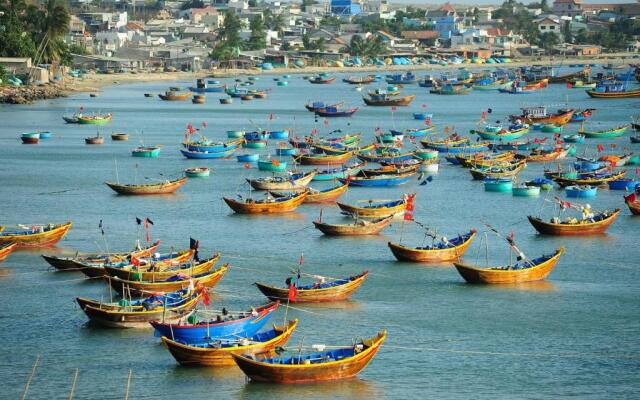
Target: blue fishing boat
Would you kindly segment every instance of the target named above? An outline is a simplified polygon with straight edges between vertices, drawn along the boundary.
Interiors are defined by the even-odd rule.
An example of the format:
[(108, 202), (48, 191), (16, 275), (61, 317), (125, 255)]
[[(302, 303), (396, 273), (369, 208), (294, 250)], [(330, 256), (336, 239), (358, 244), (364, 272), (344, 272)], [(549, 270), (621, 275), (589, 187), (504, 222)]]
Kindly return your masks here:
[(380, 163), (384, 162), (389, 163), (395, 163), (412, 159), (414, 158), (414, 152), (411, 151), (407, 152), (403, 152), (399, 149), (390, 147), (384, 147), (376, 149), (375, 151), (359, 152), (355, 155), (361, 160), (367, 162), (373, 162)]
[(569, 186), (565, 188), (566, 194), (567, 197), (576, 198), (591, 198), (596, 197), (597, 193), (597, 187), (593, 186), (585, 185), (580, 186)]
[(241, 154), (236, 156), (238, 162), (257, 162), (259, 158), (259, 154)]
[(230, 313), (223, 309), (213, 318), (204, 320), (200, 320), (196, 317), (188, 317), (189, 321), (182, 323), (163, 323), (160, 321), (152, 321), (151, 324), (155, 330), (154, 335), (157, 337), (164, 336), (169, 338), (173, 338), (173, 340), (191, 344), (204, 343), (216, 338), (225, 338), (241, 336), (245, 337), (254, 335), (267, 323), (273, 313), (277, 308), (280, 303), (276, 302), (245, 312), (236, 312)]
[(578, 143), (580, 144), (585, 142), (585, 135), (579, 134), (573, 134), (569, 135), (565, 135), (563, 136), (563, 140), (568, 143)]
[(633, 191), (640, 183), (640, 182), (635, 180), (623, 178), (616, 180), (607, 182), (608, 186), (610, 190), (616, 190)]
[(535, 141), (531, 141), (527, 140), (528, 141), (513, 141), (502, 143), (489, 143), (489, 149), (494, 150), (517, 150), (526, 151), (531, 150), (540, 146), (540, 143), (536, 143)]
[(191, 92), (199, 93), (203, 93), (222, 92), (226, 89), (224, 85), (220, 85), (208, 86), (206, 82), (202, 79), (197, 79), (195, 87), (188, 87)]
[(354, 176), (350, 176), (345, 179), (340, 179), (341, 182), (349, 185), (350, 186), (375, 187), (382, 187), (397, 186), (408, 183), (416, 174), (418, 172), (413, 172), (402, 174), (394, 174), (382, 175), (366, 176), (362, 171)]
[(183, 155), (187, 158), (192, 159), (206, 159), (225, 158), (230, 156), (237, 150), (237, 146), (229, 149), (221, 151), (214, 152), (204, 151), (195, 151), (184, 149), (180, 150)]
[(386, 82), (389, 84), (394, 84), (392, 85), (401, 84), (413, 84), (417, 82), (417, 78), (416, 75), (411, 72), (407, 72), (406, 74), (399, 74), (387, 75), (386, 78)]
[(513, 188), (513, 180), (506, 178), (486, 178), (484, 182), (485, 191), (490, 192), (511, 192)]
[(433, 114), (429, 113), (421, 112), (419, 113), (413, 113), (413, 118), (416, 120), (421, 120), (423, 121), (427, 119), (431, 119), (433, 116)]
[(551, 179), (543, 178), (534, 178), (534, 179), (526, 182), (525, 184), (528, 186), (535, 186), (540, 188), (541, 190), (548, 191), (553, 189), (554, 183)]
[(390, 128), (390, 132), (394, 135), (403, 135), (407, 137), (414, 138), (422, 137), (427, 135), (436, 134), (436, 126), (430, 126), (422, 128), (414, 128), (406, 129), (402, 132), (391, 129)]
[(282, 148), (277, 148), (276, 151), (276, 155), (279, 156), (289, 156), (296, 155), (299, 153), (299, 149), (295, 148), (290, 148), (284, 147)]
[(601, 162), (596, 160), (584, 158), (578, 158), (578, 161), (574, 163), (574, 167), (577, 171), (582, 172), (587, 172), (596, 171), (600, 169), (604, 166)]
[(42, 139), (48, 139), (52, 137), (53, 133), (49, 131), (39, 131), (39, 138)]
[(268, 132), (269, 136), (269, 138), (274, 139), (281, 139), (285, 140), (288, 139), (289, 134), (289, 130), (273, 130), (275, 131), (270, 131)]
[(212, 153), (224, 151), (237, 148), (242, 142), (241, 140), (234, 140), (226, 142), (216, 141), (218, 142), (211, 141), (205, 138), (201, 140), (197, 141), (184, 142), (183, 145), (186, 149), (190, 151), (203, 152), (207, 152)]
[(242, 87), (238, 87), (237, 85), (231, 88), (225, 88), (225, 90), (224, 90), (226, 94), (233, 98), (240, 98), (249, 94), (249, 89)]
[(313, 177), (313, 181), (326, 181), (345, 178), (359, 173), (364, 165), (364, 163), (353, 165), (321, 170)]

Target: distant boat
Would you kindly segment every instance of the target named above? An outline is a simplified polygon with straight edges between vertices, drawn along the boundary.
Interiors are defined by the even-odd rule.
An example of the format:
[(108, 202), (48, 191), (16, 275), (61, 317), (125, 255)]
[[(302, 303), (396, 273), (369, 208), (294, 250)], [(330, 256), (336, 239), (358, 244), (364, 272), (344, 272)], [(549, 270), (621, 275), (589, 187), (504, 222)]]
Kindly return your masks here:
[(173, 91), (169, 90), (171, 91), (166, 91), (165, 94), (158, 94), (161, 100), (168, 101), (185, 101), (191, 97), (192, 93), (188, 92), (184, 93), (178, 93), (177, 91)]
[(21, 139), (24, 145), (25, 144), (35, 144), (39, 143), (40, 139), (40, 134), (38, 133), (24, 133), (21, 135)]
[(89, 116), (87, 115), (79, 115), (77, 118), (77, 123), (82, 124), (100, 125), (104, 125), (111, 121), (114, 114), (108, 113), (106, 114), (98, 114)]
[(85, 143), (89, 145), (100, 145), (104, 143), (104, 137), (102, 136), (100, 136), (99, 131), (96, 137), (89, 137), (85, 138)]
[(170, 181), (168, 180), (154, 183), (140, 184), (123, 184), (112, 182), (105, 182), (106, 185), (119, 194), (124, 195), (151, 195), (175, 193), (179, 188), (185, 184), (188, 179), (186, 176), (178, 179)]
[(129, 135), (125, 133), (117, 133), (115, 132), (111, 134), (111, 139), (114, 141), (126, 141), (129, 139)]
[(388, 217), (377, 219), (370, 221), (362, 220), (358, 220), (350, 224), (329, 224), (319, 221), (313, 221), (315, 228), (321, 231), (323, 234), (331, 236), (351, 236), (376, 235), (380, 233), (384, 228), (390, 224), (392, 217), (388, 215)]
[(142, 146), (132, 150), (132, 156), (135, 157), (139, 157), (154, 158), (158, 157), (161, 151), (162, 146), (154, 146), (148, 147)]

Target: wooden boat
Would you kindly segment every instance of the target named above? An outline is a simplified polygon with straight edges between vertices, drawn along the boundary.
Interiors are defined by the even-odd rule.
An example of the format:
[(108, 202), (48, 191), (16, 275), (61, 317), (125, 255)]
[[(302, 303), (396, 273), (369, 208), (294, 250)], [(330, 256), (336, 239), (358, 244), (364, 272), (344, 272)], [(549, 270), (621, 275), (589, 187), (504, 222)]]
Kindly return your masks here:
[(155, 329), (156, 336), (164, 336), (183, 343), (197, 344), (210, 342), (212, 338), (235, 338), (241, 335), (245, 337), (254, 335), (267, 323), (271, 315), (279, 306), (280, 302), (274, 302), (266, 305), (239, 312), (235, 311), (230, 312), (225, 309), (218, 311), (206, 310), (206, 319), (199, 318), (200, 313), (196, 310), (190, 317), (174, 323), (164, 323), (159, 320), (151, 321), (150, 325)]
[(230, 97), (228, 98), (220, 98), (219, 101), (222, 104), (231, 104), (233, 103), (233, 99)]
[(318, 221), (313, 221), (315, 228), (321, 231), (323, 234), (331, 236), (350, 236), (377, 235), (392, 221), (392, 216), (376, 219), (371, 221), (361, 220), (357, 220), (351, 224), (328, 224)]
[(469, 171), (472, 176), (474, 180), (483, 180), (489, 178), (495, 179), (498, 178), (509, 178), (517, 176), (526, 166), (526, 162), (522, 161), (517, 162), (513, 163), (503, 166), (490, 167), (482, 168), (470, 168)]
[(542, 123), (553, 123), (557, 125), (565, 125), (572, 119), (575, 110), (571, 109), (556, 113), (549, 113), (546, 107), (542, 106), (538, 106), (534, 107), (528, 107), (522, 108), (522, 115), (512, 115), (511, 120), (515, 122), (518, 120), (528, 124)]
[(484, 187), (485, 191), (490, 192), (511, 192), (513, 187), (513, 182), (511, 178), (485, 178), (483, 182), (484, 182)]
[(348, 184), (342, 184), (337, 186), (322, 190), (317, 190), (310, 188), (308, 191), (307, 197), (305, 198), (304, 203), (312, 204), (321, 203), (333, 203), (346, 192), (348, 188)]
[(528, 162), (548, 162), (564, 158), (569, 152), (565, 149), (559, 147), (549, 150), (535, 149), (528, 155), (524, 158)]
[(347, 151), (346, 153), (340, 154), (329, 155), (325, 154), (303, 154), (293, 157), (296, 162), (305, 165), (340, 165), (345, 163), (353, 155), (354, 151)]
[(343, 78), (343, 82), (354, 85), (359, 85), (368, 84), (374, 82), (376, 78), (375, 77), (374, 75), (368, 75), (363, 77), (359, 76), (350, 76), (346, 78)]
[(167, 258), (157, 261), (150, 261), (149, 263), (138, 266), (131, 265), (129, 261), (116, 265), (105, 264), (103, 267), (105, 276), (117, 277), (124, 280), (151, 281), (153, 282), (170, 278), (180, 273), (191, 276), (202, 274), (212, 269), (215, 264), (219, 260), (220, 254), (216, 253), (210, 258), (197, 261), (193, 260), (194, 250), (187, 250), (176, 253), (175, 257)]
[(25, 144), (35, 144), (39, 143), (40, 139), (40, 134), (38, 133), (23, 133), (21, 136), (22, 143)]
[(294, 210), (303, 203), (307, 195), (306, 191), (292, 195), (288, 197), (278, 198), (269, 198), (261, 200), (256, 200), (248, 198), (243, 201), (236, 200), (231, 198), (223, 197), (223, 199), (232, 210), (237, 213), (244, 214), (278, 213), (290, 212)]
[(408, 194), (401, 199), (388, 201), (388, 200), (379, 201), (369, 200), (367, 205), (361, 206), (354, 206), (338, 202), (336, 203), (345, 214), (358, 218), (371, 218), (378, 219), (403, 214), (406, 208)]
[(640, 201), (638, 201), (637, 196), (638, 195), (632, 194), (629, 195), (624, 197), (626, 203), (633, 215), (640, 215)]
[(369, 106), (407, 106), (415, 99), (416, 95), (408, 95), (401, 97), (387, 97), (387, 96), (380, 98), (367, 97), (363, 97), (365, 104)]
[(577, 132), (582, 135), (583, 135), (587, 138), (597, 138), (601, 139), (606, 138), (612, 138), (622, 136), (630, 126), (630, 124), (625, 124), (615, 128), (598, 131), (586, 131), (582, 128)]
[(164, 93), (166, 94), (158, 94), (158, 95), (161, 100), (168, 101), (185, 101), (189, 99), (192, 95), (192, 93), (188, 92), (182, 93), (178, 93), (175, 91), (168, 91)]
[(255, 190), (274, 190), (297, 191), (304, 191), (317, 172), (316, 170), (310, 172), (293, 174), (286, 176), (274, 176), (255, 179), (245, 179)]
[(499, 153), (483, 153), (461, 154), (454, 155), (455, 160), (454, 164), (457, 163), (466, 168), (481, 168), (498, 166), (499, 167), (508, 166), (515, 157), (515, 153), (511, 151)]
[(581, 185), (596, 186), (612, 181), (622, 179), (626, 173), (626, 169), (617, 173), (610, 173), (598, 174), (598, 173), (586, 175), (579, 175), (578, 177), (574, 178), (556, 175), (551, 178), (559, 185), (562, 187), (565, 187), (575, 185)]
[(149, 322), (155, 320), (162, 320), (166, 322), (176, 321), (190, 314), (197, 305), (202, 296), (201, 288), (190, 293), (186, 289), (162, 295), (154, 295), (140, 300), (128, 301), (124, 299), (114, 303), (105, 303), (80, 297), (75, 298), (77, 302), (92, 323), (111, 328), (150, 328)]
[(524, 126), (516, 127), (509, 127), (508, 129), (500, 128), (496, 130), (485, 128), (485, 130), (476, 130), (471, 132), (478, 134), (482, 139), (487, 140), (501, 140), (506, 141), (518, 139), (526, 134), (529, 130), (528, 126)]
[(341, 117), (350, 117), (360, 109), (358, 107), (354, 107), (347, 109), (340, 109), (333, 107), (327, 107), (325, 108), (319, 109), (315, 111), (316, 115), (326, 118)]
[(192, 103), (195, 104), (205, 104), (206, 102), (206, 96), (202, 95), (194, 95), (192, 98)]
[(172, 278), (162, 281), (153, 282), (147, 281), (142, 281), (124, 280), (117, 277), (109, 277), (105, 278), (109, 283), (113, 289), (119, 293), (123, 293), (134, 296), (142, 296), (150, 294), (174, 292), (179, 290), (188, 288), (191, 284), (196, 285), (200, 285), (206, 288), (212, 288), (220, 281), (228, 269), (228, 265), (226, 264), (216, 270), (209, 271), (205, 273), (196, 275)]
[(417, 168), (416, 170), (404, 173), (375, 174), (371, 176), (368, 176), (362, 171), (358, 174), (350, 176), (345, 179), (340, 179), (340, 182), (347, 184), (350, 186), (377, 187), (386, 187), (397, 186), (408, 183), (411, 179), (415, 177), (417, 173)]
[(594, 223), (587, 220), (576, 220), (575, 223), (564, 223), (558, 220), (546, 222), (540, 218), (532, 216), (528, 216), (528, 220), (539, 233), (547, 235), (565, 236), (572, 235), (594, 235), (604, 233), (608, 228), (616, 219), (620, 212), (620, 208), (614, 210), (601, 212), (594, 216)]
[(470, 86), (445, 84), (447, 85), (435, 87), (430, 89), (429, 93), (433, 94), (444, 95), (463, 95), (470, 94), (474, 87)]
[(464, 263), (454, 262), (454, 265), (462, 277), (469, 283), (500, 284), (509, 284), (536, 281), (545, 279), (556, 265), (560, 257), (564, 253), (564, 248), (560, 247), (555, 253), (542, 256), (530, 261), (521, 261), (515, 264), (502, 267), (488, 268), (481, 268)]
[(296, 354), (290, 357), (264, 358), (257, 356), (253, 356), (233, 354), (234, 359), (239, 368), (253, 381), (262, 382), (285, 383), (308, 383), (331, 380), (346, 379), (357, 375), (373, 358), (386, 338), (388, 332), (382, 331), (375, 337), (361, 341), (353, 345), (304, 355), (296, 350)]
[(334, 77), (317, 76), (308, 80), (309, 83), (316, 84), (328, 84), (332, 83), (337, 79)]
[(332, 107), (333, 108), (340, 108), (343, 104), (343, 102), (333, 103), (329, 104), (322, 101), (315, 101), (309, 104), (305, 104), (305, 108), (309, 111), (314, 113), (319, 110), (326, 108)]
[(126, 141), (129, 139), (129, 135), (125, 133), (119, 133), (115, 132), (111, 134), (111, 137), (112, 141)]
[(359, 164), (348, 165), (344, 165), (340, 167), (336, 168), (321, 170), (314, 176), (313, 181), (325, 181), (337, 179), (346, 177), (352, 175), (357, 174), (366, 163), (357, 163)]
[(107, 113), (108, 114), (85, 115), (77, 115), (77, 123), (82, 124), (100, 125), (104, 125), (110, 122), (113, 118), (113, 114)]
[(83, 140), (85, 140), (85, 144), (92, 145), (99, 145), (104, 144), (104, 137), (103, 137), (98, 134), (97, 136), (93, 137), (88, 137)]
[(512, 195), (515, 197), (537, 197), (540, 195), (541, 187), (532, 185), (528, 185), (526, 184), (520, 184), (512, 186)]
[(185, 175), (190, 178), (194, 178), (207, 177), (210, 175), (210, 169), (207, 167), (196, 167), (192, 168), (189, 168), (185, 169)]
[(586, 92), (590, 97), (595, 98), (609, 99), (618, 98), (627, 98), (640, 97), (640, 88), (630, 89), (622, 87), (621, 89), (612, 89), (612, 87), (600, 87), (596, 86), (596, 88), (591, 90), (587, 90)]
[(7, 227), (0, 226), (0, 245), (12, 243), (16, 243), (18, 248), (27, 248), (48, 247), (57, 244), (67, 233), (72, 225), (71, 221), (63, 224), (55, 224), (27, 226), (20, 226), (14, 229), (7, 229)]
[(241, 354), (253, 356), (274, 356), (277, 348), (285, 345), (293, 333), (298, 323), (297, 319), (288, 322), (287, 326), (279, 327), (274, 325), (273, 329), (252, 335), (239, 335), (233, 338), (225, 339), (213, 338), (207, 343), (192, 344), (175, 341), (165, 336), (162, 337), (162, 341), (169, 351), (179, 364), (186, 366), (196, 366), (211, 367), (235, 365), (232, 354)]
[(415, 155), (414, 151), (406, 151), (404, 152), (394, 147), (384, 147), (376, 149), (375, 151), (360, 151), (355, 154), (360, 160), (365, 162), (384, 163), (392, 164), (409, 160), (414, 159)]
[(233, 140), (226, 141), (211, 141), (204, 137), (199, 140), (195, 141), (191, 140), (182, 142), (183, 147), (190, 151), (205, 152), (213, 153), (225, 151), (230, 149), (234, 149), (244, 142), (241, 138)]
[(470, 232), (452, 239), (448, 239), (446, 243), (442, 241), (430, 246), (418, 247), (409, 247), (388, 241), (388, 245), (394, 255), (399, 261), (422, 262), (443, 262), (456, 260), (463, 256), (476, 234), (476, 230), (471, 230)]
[(183, 156), (189, 159), (210, 159), (227, 158), (233, 155), (237, 151), (238, 147), (232, 147), (225, 150), (210, 152), (212, 151), (201, 151), (195, 150), (179, 149)]
[[(294, 303), (313, 303), (339, 301), (348, 299), (364, 282), (368, 275), (368, 271), (364, 271), (357, 275), (346, 278), (331, 280), (325, 283), (317, 283), (306, 285), (295, 284), (296, 292), (295, 299), (290, 301)], [(255, 284), (262, 293), (272, 301), (278, 301), (282, 302), (289, 301), (288, 293), (290, 289), (287, 287), (281, 288), (268, 285), (257, 281)]]
[(144, 96), (145, 97), (149, 98), (154, 97), (154, 94), (152, 93), (145, 93)]
[(85, 263), (94, 264), (96, 263), (103, 264), (107, 262), (116, 262), (124, 260), (130, 257), (137, 257), (137, 258), (150, 256), (151, 254), (155, 253), (161, 241), (157, 241), (144, 248), (137, 248), (133, 251), (125, 252), (101, 254), (97, 253), (91, 254), (78, 254), (72, 257), (60, 257), (52, 255), (42, 255), (44, 260), (59, 271), (72, 270), (76, 270), (78, 267), (78, 263)]
[(16, 242), (10, 242), (8, 243), (4, 243), (0, 244), (0, 262), (4, 261), (18, 245)]
[(132, 151), (132, 156), (135, 157), (154, 158), (158, 157), (161, 151), (162, 146), (158, 145), (159, 146), (146, 147), (142, 146), (134, 149)]
[(171, 181), (167, 180), (162, 182), (143, 184), (121, 184), (113, 182), (105, 182), (105, 184), (117, 193), (121, 195), (148, 195), (167, 194), (174, 193), (187, 182), (188, 178), (187, 176)]
[(213, 86), (208, 86), (204, 79), (196, 79), (196, 86), (192, 86), (188, 88), (191, 92), (200, 93), (222, 92), (226, 89), (224, 85), (217, 84), (213, 84)]

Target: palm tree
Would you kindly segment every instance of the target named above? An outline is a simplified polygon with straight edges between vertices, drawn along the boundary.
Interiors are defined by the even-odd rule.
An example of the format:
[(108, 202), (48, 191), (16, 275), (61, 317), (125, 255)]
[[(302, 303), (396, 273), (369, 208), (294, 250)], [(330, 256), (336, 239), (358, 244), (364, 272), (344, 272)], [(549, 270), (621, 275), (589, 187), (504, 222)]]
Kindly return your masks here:
[(346, 52), (353, 56), (360, 56), (364, 55), (365, 43), (360, 35), (353, 35), (350, 41), (350, 44), (342, 49), (343, 52)]
[[(64, 34), (68, 31), (70, 16), (67, 8), (65, 4), (62, 0), (46, 0), (37, 20), (32, 22), (38, 29), (37, 33), (35, 37), (37, 42), (39, 42), (37, 63), (40, 59), (45, 62), (49, 62), (59, 60), (66, 49), (66, 45), (61, 39)], [(39, 13), (32, 12), (36, 18)]]

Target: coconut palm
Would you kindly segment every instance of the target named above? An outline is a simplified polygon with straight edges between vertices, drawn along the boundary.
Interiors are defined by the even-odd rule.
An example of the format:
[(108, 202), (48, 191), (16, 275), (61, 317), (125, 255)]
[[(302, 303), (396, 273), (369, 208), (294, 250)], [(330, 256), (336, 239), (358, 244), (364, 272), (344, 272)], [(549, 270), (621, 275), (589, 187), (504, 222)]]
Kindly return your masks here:
[(70, 19), (69, 13), (65, 3), (61, 0), (46, 0), (39, 13), (32, 9), (28, 10), (28, 13), (32, 14), (34, 18), (30, 21), (37, 30), (35, 37), (37, 43), (39, 43), (38, 52), (38, 61), (50, 62), (60, 60), (61, 56), (66, 50), (66, 46), (62, 39), (63, 35), (67, 32)]

